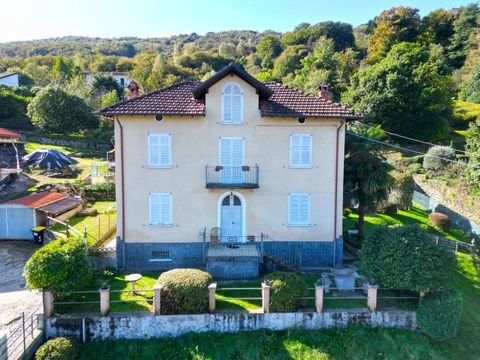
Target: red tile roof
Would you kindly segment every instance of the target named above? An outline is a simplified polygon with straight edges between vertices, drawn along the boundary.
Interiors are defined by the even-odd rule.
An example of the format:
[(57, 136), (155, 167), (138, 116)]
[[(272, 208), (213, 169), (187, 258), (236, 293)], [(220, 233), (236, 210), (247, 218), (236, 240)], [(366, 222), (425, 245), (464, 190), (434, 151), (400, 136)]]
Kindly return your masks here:
[(68, 197), (68, 195), (60, 193), (52, 192), (44, 192), (40, 193), (34, 194), (6, 202), (5, 204), (10, 204), (23, 205), (34, 209), (59, 201)]
[(277, 83), (260, 83), (237, 65), (231, 64), (201, 84), (195, 81), (185, 81), (174, 85), (139, 97), (121, 102), (99, 111), (99, 114), (107, 116), (122, 115), (173, 115), (186, 116), (205, 115), (205, 106), (204, 95), (213, 84), (229, 74), (234, 73), (251, 82), (252, 86), (256, 87), (259, 94), (261, 115), (272, 117), (329, 117), (352, 119), (357, 119), (361, 117), (350, 110), (337, 103), (313, 96)]
[(0, 128), (0, 138), (5, 138), (10, 139), (12, 138), (17, 139), (21, 138), (21, 135), (18, 133), (2, 128)]
[(191, 115), (204, 115), (205, 107), (203, 100), (195, 99), (191, 90), (200, 84), (198, 81), (184, 81), (148, 94), (121, 102), (107, 108), (100, 110), (99, 114), (106, 115), (149, 115), (153, 114), (190, 116)]
[(327, 117), (338, 118), (357, 119), (361, 117), (353, 112), (353, 111), (339, 104), (289, 87), (278, 83), (270, 82), (265, 84), (274, 92), (272, 96), (266, 100), (260, 102), (261, 116), (284, 117)]

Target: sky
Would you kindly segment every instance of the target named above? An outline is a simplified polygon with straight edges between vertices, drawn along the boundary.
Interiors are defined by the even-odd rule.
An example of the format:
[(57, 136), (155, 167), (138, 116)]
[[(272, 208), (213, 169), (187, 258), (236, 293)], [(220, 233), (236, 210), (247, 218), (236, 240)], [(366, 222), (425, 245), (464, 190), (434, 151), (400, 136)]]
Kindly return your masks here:
[(97, 37), (115, 37), (132, 36), (144, 38), (151, 37), (158, 37), (195, 32), (201, 34), (211, 31), (236, 30), (273, 30), (282, 32), (291, 30), (300, 23), (315, 23), (328, 20), (346, 22), (356, 26), (372, 19), (383, 10), (402, 5), (418, 8), (422, 16), (435, 9), (441, 8), (448, 9), (468, 4), (476, 0), (307, 0), (216, 0), (75, 0), (0, 0), (0, 14), (4, 13), (0, 35), (0, 42), (51, 38), (71, 35)]

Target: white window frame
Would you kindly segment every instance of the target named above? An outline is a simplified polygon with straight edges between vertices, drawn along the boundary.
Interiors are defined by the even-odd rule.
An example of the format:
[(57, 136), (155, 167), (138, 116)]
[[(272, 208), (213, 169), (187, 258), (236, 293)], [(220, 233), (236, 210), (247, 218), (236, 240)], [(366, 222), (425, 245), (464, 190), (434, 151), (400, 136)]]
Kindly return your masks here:
[[(243, 89), (238, 83), (234, 82), (228, 82), (222, 89), (221, 95), (222, 101), (221, 99), (222, 104), (221, 113), (221, 124), (230, 125), (238, 125), (243, 124), (244, 120), (244, 91)], [(225, 90), (228, 86), (237, 86), (240, 90), (241, 94), (240, 96), (241, 102), (240, 100), (241, 105), (240, 114), (240, 120), (239, 122), (235, 122), (231, 121), (230, 122), (226, 122), (224, 117), (225, 103), (225, 98), (224, 94)], [(232, 110), (233, 108), (233, 90), (232, 92)]]
[[(148, 136), (147, 146), (148, 146), (147, 154), (148, 160), (148, 167), (151, 168), (171, 168), (173, 167), (172, 162), (172, 147), (171, 134), (167, 133), (149, 133)], [(168, 138), (168, 164), (162, 164), (160, 163), (156, 164), (152, 163), (151, 159), (150, 144), (152, 136), (162, 137), (163, 136), (167, 136)], [(159, 155), (159, 161), (161, 158), (161, 150), (160, 148)], [(159, 141), (161, 141), (160, 138)], [(161, 146), (160, 143), (159, 146)]]
[[(149, 225), (152, 226), (169, 227), (173, 225), (173, 213), (172, 215), (173, 204), (172, 193), (150, 193), (149, 196)], [(168, 196), (169, 202), (169, 216), (166, 222), (160, 223), (153, 223), (152, 218), (152, 196)], [(160, 218), (164, 220), (164, 214), (162, 213), (162, 209), (160, 209), (161, 214)]]
[[(294, 227), (311, 226), (311, 194), (309, 193), (290, 193), (288, 199), (288, 226)], [(308, 198), (308, 210), (307, 214), (308, 218), (303, 221), (296, 222), (292, 222), (291, 215), (292, 196), (307, 196)], [(300, 213), (300, 208), (298, 210)]]
[[(292, 168), (301, 168), (306, 169), (311, 168), (313, 167), (312, 152), (313, 142), (313, 138), (312, 134), (308, 133), (295, 133), (290, 135), (290, 141), (289, 162), (289, 167)], [(293, 141), (294, 137), (299, 137), (303, 138), (306, 137), (310, 137), (309, 155), (309, 159), (311, 161), (307, 164), (301, 164), (303, 163), (295, 164), (293, 162)], [(301, 161), (301, 155), (302, 148), (300, 148), (300, 152), (299, 157)]]

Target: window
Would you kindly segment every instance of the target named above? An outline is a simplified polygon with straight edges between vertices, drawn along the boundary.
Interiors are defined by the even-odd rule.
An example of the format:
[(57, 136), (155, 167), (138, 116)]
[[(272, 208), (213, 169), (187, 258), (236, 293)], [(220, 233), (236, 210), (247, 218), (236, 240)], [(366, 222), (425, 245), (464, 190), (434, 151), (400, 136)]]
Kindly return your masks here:
[(153, 167), (165, 168), (172, 167), (171, 146), (171, 138), (170, 134), (149, 134), (148, 139), (148, 166)]
[(312, 134), (292, 134), (290, 137), (290, 167), (295, 168), (312, 168)]
[(172, 225), (172, 197), (171, 193), (151, 193), (149, 199), (150, 217), (149, 221), (150, 225), (160, 225), (165, 226)]
[(154, 250), (153, 252), (152, 250), (151, 258), (148, 260), (151, 262), (161, 262), (172, 261), (171, 255), (169, 250)]
[(306, 226), (310, 225), (311, 197), (309, 193), (292, 193), (289, 195), (288, 210), (288, 226)]
[(222, 95), (222, 123), (227, 124), (239, 124), (243, 122), (243, 92), (242, 88), (238, 85), (234, 83), (229, 83), (223, 88)]

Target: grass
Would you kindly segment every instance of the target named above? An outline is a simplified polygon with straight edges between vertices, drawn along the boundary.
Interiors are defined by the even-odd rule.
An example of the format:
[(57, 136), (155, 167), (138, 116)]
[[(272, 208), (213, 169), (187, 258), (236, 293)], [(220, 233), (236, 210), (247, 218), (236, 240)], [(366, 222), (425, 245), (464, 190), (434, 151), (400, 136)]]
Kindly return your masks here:
[[(115, 202), (111, 201), (98, 201), (93, 203), (92, 207), (97, 209), (97, 214), (92, 216), (81, 216), (75, 215), (69, 219), (69, 224), (81, 233), (83, 233), (86, 228), (89, 235), (88, 239), (89, 243), (93, 243), (97, 239), (104, 235), (109, 229), (115, 225), (116, 214), (115, 207)], [(65, 227), (58, 223), (54, 225), (53, 230), (57, 232), (65, 233)]]
[(455, 108), (462, 113), (463, 116), (468, 119), (469, 118), (476, 117), (480, 116), (480, 104), (478, 104), (461, 100), (457, 100), (456, 102), (455, 100)]
[[(423, 225), (426, 230), (433, 235), (445, 237), (449, 239), (461, 241), (469, 243), (472, 242), (470, 238), (458, 229), (452, 228), (447, 232), (442, 231), (432, 226), (428, 219), (428, 213), (417, 205), (414, 205), (410, 211), (405, 211), (399, 210), (395, 216), (391, 216), (384, 214), (378, 214), (367, 215), (365, 218), (365, 229), (366, 233), (375, 227), (381, 225), (410, 225), (412, 224)], [(358, 214), (354, 210), (351, 215), (343, 220), (344, 230), (355, 229), (355, 224), (358, 220)]]
[(81, 302), (97, 302), (94, 304), (59, 305), (55, 305), (55, 313), (97, 313), (100, 311), (99, 306), (99, 289), (103, 284), (107, 284), (110, 288), (110, 299), (111, 303), (110, 312), (121, 312), (150, 311), (152, 306), (151, 302), (144, 301), (153, 299), (153, 286), (158, 279), (158, 273), (150, 273), (142, 274), (143, 276), (135, 285), (136, 289), (141, 290), (148, 290), (152, 289), (152, 291), (140, 292), (137, 294), (131, 292), (121, 293), (116, 291), (121, 290), (130, 290), (130, 284), (124, 280), (125, 274), (112, 274), (104, 273), (104, 276), (97, 276), (81, 291), (93, 291), (93, 293), (83, 294), (69, 294), (55, 301), (68, 302), (72, 301)]
[(478, 338), (480, 331), (480, 280), (469, 255), (458, 254), (458, 270), (453, 276), (453, 285), (463, 293), (464, 311), (456, 338), (443, 342), (436, 342), (419, 332), (394, 329), (355, 327), (344, 329), (334, 329), (310, 331), (302, 329), (275, 332), (271, 331), (255, 331), (232, 334), (219, 334), (208, 332), (199, 334), (191, 333), (175, 338), (134, 340), (100, 341), (82, 345), (79, 359), (112, 359), (116, 360), (129, 359), (292, 359), (461, 359), (480, 359), (480, 350)]

